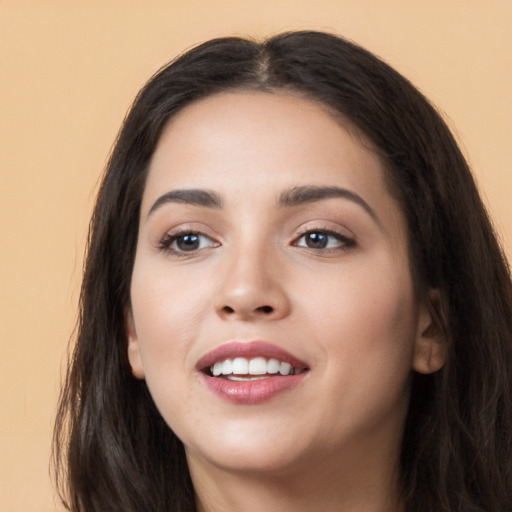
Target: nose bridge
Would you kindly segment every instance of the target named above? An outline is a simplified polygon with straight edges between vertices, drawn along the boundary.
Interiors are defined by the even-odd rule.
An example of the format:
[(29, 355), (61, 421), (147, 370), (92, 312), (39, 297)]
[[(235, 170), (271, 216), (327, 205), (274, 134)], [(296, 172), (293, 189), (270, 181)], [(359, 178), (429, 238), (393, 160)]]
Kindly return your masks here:
[(228, 251), (229, 255), (226, 259), (226, 264), (221, 277), (216, 305), (217, 313), (226, 318), (233, 318), (246, 319), (260, 317), (276, 319), (288, 314), (289, 303), (284, 284), (279, 277), (278, 252), (269, 240), (258, 241), (256, 237), (244, 237), (230, 247)]

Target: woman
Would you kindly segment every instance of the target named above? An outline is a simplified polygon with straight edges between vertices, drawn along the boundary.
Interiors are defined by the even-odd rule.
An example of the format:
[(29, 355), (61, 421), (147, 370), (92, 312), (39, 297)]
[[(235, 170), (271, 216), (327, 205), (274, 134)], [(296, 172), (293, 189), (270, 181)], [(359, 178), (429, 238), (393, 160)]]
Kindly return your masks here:
[(212, 40), (190, 51), (157, 73), (139, 94), (123, 126), (108, 165), (91, 225), (76, 345), (61, 400), (55, 435), (55, 457), (68, 507), (75, 511), (359, 510), (386, 511), (507, 511), (512, 509), (511, 445), (512, 441), (512, 287), (508, 269), (466, 163), (444, 122), (421, 94), (394, 70), (360, 47), (331, 35), (313, 32), (281, 34), (261, 43), (235, 38)]

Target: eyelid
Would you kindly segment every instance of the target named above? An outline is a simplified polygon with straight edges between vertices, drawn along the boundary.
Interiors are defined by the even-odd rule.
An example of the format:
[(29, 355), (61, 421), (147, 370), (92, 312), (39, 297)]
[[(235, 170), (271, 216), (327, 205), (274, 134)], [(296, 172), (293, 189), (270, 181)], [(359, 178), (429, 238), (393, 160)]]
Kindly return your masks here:
[(185, 219), (171, 219), (167, 220), (163, 219), (163, 222), (156, 223), (153, 228), (150, 229), (150, 235), (154, 244), (157, 245), (166, 237), (179, 236), (187, 233), (204, 235), (212, 239), (218, 239), (217, 233), (207, 224), (201, 221)]
[[(221, 245), (213, 236), (204, 232), (205, 230), (196, 229), (186, 226), (180, 226), (180, 227), (167, 231), (158, 241), (157, 246), (160, 251), (174, 255), (179, 257), (196, 255), (200, 253), (205, 249), (217, 247)], [(197, 249), (193, 249), (189, 251), (185, 250), (181, 250), (178, 248), (173, 248), (172, 245), (179, 239), (188, 235), (195, 235), (195, 236), (207, 238), (211, 243), (204, 247), (198, 247)]]
[[(332, 227), (328, 227), (316, 225), (307, 225), (298, 230), (298, 232), (293, 241), (293, 246), (300, 247), (317, 252), (322, 252), (324, 253), (349, 250), (356, 245), (355, 235), (344, 233), (342, 229), (333, 229)], [(307, 235), (314, 233), (319, 233), (327, 235), (328, 237), (332, 237), (338, 240), (339, 244), (335, 247), (315, 248), (304, 245), (298, 245), (298, 241)]]

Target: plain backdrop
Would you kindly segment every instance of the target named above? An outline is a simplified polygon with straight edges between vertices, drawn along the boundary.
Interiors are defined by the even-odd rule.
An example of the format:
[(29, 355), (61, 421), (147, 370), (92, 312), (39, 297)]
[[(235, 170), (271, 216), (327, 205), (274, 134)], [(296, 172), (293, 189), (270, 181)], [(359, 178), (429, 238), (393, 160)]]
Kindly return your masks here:
[(48, 474), (51, 432), (67, 344), (74, 325), (87, 227), (97, 185), (110, 149), (126, 111), (141, 85), (163, 64), (187, 48), (209, 38), (226, 35), (246, 35), (261, 37), (290, 29), (323, 29), (345, 35), (378, 54), (415, 83), (440, 108), (467, 155), (510, 259), (512, 252), (511, 154), (512, 90), (512, 0), (274, 0), (150, 1), (108, 0), (0, 1), (0, 398), (0, 512), (47, 512), (59, 509)]

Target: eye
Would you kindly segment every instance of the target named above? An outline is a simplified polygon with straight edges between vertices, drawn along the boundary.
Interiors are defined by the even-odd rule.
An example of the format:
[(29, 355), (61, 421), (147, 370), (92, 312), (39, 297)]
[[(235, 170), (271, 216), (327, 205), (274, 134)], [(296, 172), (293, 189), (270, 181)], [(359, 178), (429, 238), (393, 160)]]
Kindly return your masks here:
[(322, 230), (310, 230), (299, 237), (295, 245), (298, 247), (304, 247), (317, 250), (330, 249), (345, 249), (354, 246), (355, 241), (341, 234), (330, 231)]
[(187, 231), (174, 234), (167, 234), (162, 240), (159, 245), (162, 250), (167, 250), (176, 253), (189, 253), (198, 251), (210, 247), (217, 247), (219, 244), (204, 234), (192, 231)]

